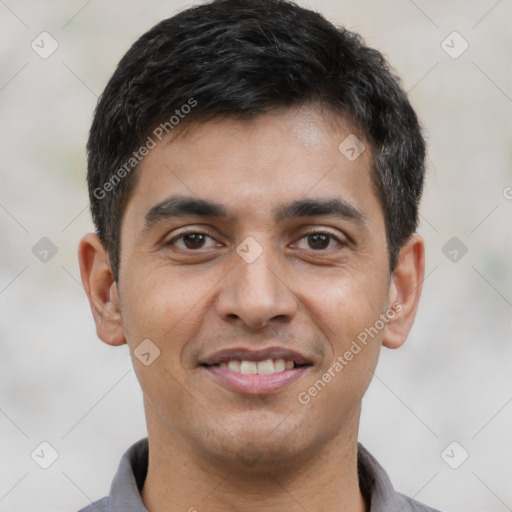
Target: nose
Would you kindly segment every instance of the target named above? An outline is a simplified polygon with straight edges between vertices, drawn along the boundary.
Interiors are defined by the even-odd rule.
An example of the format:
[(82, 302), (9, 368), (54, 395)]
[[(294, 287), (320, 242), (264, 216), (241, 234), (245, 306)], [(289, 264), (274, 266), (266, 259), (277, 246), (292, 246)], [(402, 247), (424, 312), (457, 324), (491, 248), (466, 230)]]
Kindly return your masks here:
[(290, 321), (296, 315), (297, 305), (297, 300), (291, 288), (292, 283), (287, 283), (280, 265), (278, 264), (277, 257), (273, 257), (270, 249), (265, 249), (255, 260), (249, 263), (237, 255), (234, 268), (225, 276), (217, 301), (217, 311), (222, 319), (232, 322), (242, 320), (247, 326), (257, 329), (262, 329), (272, 320)]

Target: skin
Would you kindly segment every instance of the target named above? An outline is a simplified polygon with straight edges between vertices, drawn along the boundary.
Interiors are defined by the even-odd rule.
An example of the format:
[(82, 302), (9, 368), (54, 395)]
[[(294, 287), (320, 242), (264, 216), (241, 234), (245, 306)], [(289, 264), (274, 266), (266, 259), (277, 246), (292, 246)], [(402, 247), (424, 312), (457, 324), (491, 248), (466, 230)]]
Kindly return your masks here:
[[(122, 219), (120, 282), (114, 283), (107, 255), (95, 234), (83, 236), (79, 248), (81, 274), (95, 320), (98, 337), (111, 346), (128, 343), (143, 392), (149, 439), (149, 468), (141, 498), (150, 512), (262, 510), (362, 512), (369, 509), (357, 483), (357, 438), (362, 399), (376, 366), (381, 346), (397, 348), (403, 344), (412, 325), (421, 292), (424, 273), (424, 242), (414, 233), (401, 250), (397, 267), (390, 275), (383, 212), (372, 187), (370, 172), (372, 158), (370, 146), (354, 161), (349, 161), (337, 147), (351, 132), (364, 139), (344, 118), (328, 118), (312, 105), (297, 109), (259, 115), (251, 120), (217, 120), (192, 125), (183, 136), (160, 143), (145, 157)], [(300, 378), (276, 393), (256, 396), (238, 393), (221, 386), (199, 363), (203, 357), (223, 348), (241, 346), (257, 349), (275, 345), (300, 351), (314, 362)], [(221, 202), (232, 214), (227, 220), (193, 216), (168, 219), (145, 231), (144, 216), (155, 204), (176, 193)], [(277, 204), (303, 198), (340, 197), (363, 213), (364, 223), (332, 216), (297, 217), (276, 222), (271, 211)], [(323, 375), (361, 333), (397, 302), (402, 308), (307, 405), (299, 402), (298, 397)], [(132, 353), (148, 337), (162, 352), (149, 367), (141, 363)], [(256, 260), (247, 264), (235, 250), (250, 235), (264, 250)], [(186, 238), (175, 239), (185, 229), (213, 236), (195, 244)], [(324, 243), (305, 235), (317, 231), (334, 235)]]

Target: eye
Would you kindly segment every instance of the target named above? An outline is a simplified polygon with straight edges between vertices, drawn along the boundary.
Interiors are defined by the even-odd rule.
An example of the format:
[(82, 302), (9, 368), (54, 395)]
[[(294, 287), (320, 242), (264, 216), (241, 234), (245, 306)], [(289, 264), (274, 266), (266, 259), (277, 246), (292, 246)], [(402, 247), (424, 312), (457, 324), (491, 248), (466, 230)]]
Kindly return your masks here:
[[(196, 252), (198, 250), (216, 246), (215, 239), (213, 236), (205, 232), (197, 231), (189, 231), (180, 234), (174, 237), (165, 243), (166, 246), (175, 246), (183, 250)], [(334, 245), (344, 246), (347, 244), (331, 233), (317, 231), (308, 233), (302, 236), (299, 241), (305, 240), (309, 247), (305, 247), (306, 250), (311, 249), (317, 252), (332, 249)], [(210, 246), (206, 245), (207, 239), (211, 240)]]
[[(189, 231), (176, 236), (165, 243), (166, 246), (172, 246), (174, 245), (181, 249), (186, 250), (193, 250), (208, 248), (205, 245), (206, 240), (210, 239), (214, 241), (213, 237), (207, 233), (196, 231)], [(175, 242), (182, 241), (182, 244)], [(213, 244), (211, 247), (215, 246), (217, 244)]]
[(347, 245), (337, 237), (329, 233), (325, 232), (311, 232), (301, 237), (300, 240), (306, 240), (310, 248), (317, 251), (322, 251), (330, 249), (330, 243), (334, 241), (341, 246)]

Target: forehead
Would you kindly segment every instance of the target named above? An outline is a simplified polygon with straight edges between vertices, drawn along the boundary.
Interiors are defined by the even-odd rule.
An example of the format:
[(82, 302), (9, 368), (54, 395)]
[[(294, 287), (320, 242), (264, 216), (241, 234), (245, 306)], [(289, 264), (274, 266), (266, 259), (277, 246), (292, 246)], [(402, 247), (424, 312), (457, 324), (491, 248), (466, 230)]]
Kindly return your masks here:
[[(211, 200), (224, 206), (225, 216), (237, 221), (243, 218), (257, 221), (266, 215), (275, 217), (276, 207), (295, 200), (311, 197), (338, 197), (356, 209), (370, 213), (379, 206), (373, 191), (371, 175), (372, 159), (371, 150), (361, 133), (343, 117), (326, 119), (317, 109), (303, 108), (276, 113), (265, 113), (249, 120), (215, 119), (202, 123), (193, 121), (183, 133), (170, 134), (149, 151), (139, 166), (137, 180), (124, 214), (133, 222), (144, 219), (150, 210), (170, 196), (179, 195)], [(365, 144), (364, 150), (355, 160), (352, 153), (343, 152), (356, 139)], [(359, 146), (354, 149), (359, 152), (364, 146)]]

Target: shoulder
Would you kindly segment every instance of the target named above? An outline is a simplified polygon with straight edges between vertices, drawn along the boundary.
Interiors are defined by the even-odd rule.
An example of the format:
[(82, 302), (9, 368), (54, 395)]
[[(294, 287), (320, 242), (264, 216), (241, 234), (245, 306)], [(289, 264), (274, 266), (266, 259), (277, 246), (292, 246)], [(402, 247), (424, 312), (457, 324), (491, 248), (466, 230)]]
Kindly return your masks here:
[(442, 512), (437, 509), (428, 506), (400, 493), (396, 493), (400, 498), (400, 502), (402, 505), (403, 509), (411, 512)]
[(110, 511), (109, 504), (109, 497), (105, 497), (101, 499), (92, 503), (86, 507), (79, 510), (78, 512), (108, 512)]
[(368, 450), (360, 443), (358, 443), (358, 466), (359, 482), (361, 490), (371, 504), (370, 509), (371, 512), (397, 511), (406, 512), (441, 512), (422, 503), (395, 490), (385, 470)]

